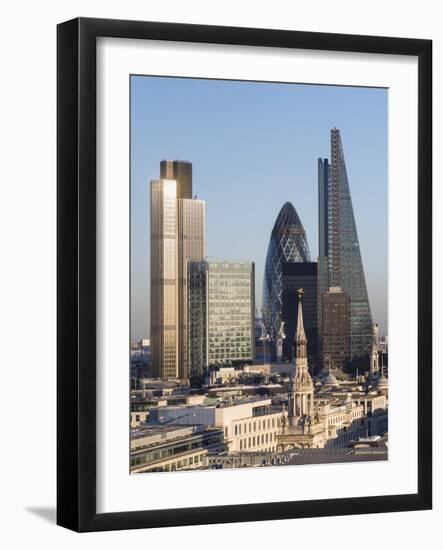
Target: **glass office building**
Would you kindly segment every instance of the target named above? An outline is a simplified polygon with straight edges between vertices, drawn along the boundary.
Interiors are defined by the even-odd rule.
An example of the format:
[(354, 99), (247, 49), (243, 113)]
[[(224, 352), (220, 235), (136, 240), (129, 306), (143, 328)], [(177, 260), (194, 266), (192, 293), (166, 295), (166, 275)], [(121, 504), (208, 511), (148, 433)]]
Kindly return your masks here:
[(177, 203), (177, 186), (175, 180), (160, 180), (151, 182), (151, 246), (150, 250), (151, 260), (150, 264), (151, 314), (151, 355), (153, 376), (165, 378), (175, 378), (177, 374), (177, 352), (176, 348), (177, 310), (177, 269), (176, 252), (177, 244), (176, 225)]
[[(335, 127), (331, 132), (331, 164), (329, 165), (327, 159), (318, 159), (319, 231), (319, 298), (331, 287), (341, 287), (342, 291), (350, 296), (350, 351), (352, 360), (369, 356), (372, 344), (372, 318), (369, 303), (363, 266), (346, 168), (340, 133)], [(320, 328), (323, 321), (320, 314), (319, 321)]]
[(255, 327), (255, 307), (254, 298), (255, 278), (254, 263), (246, 262), (233, 262), (218, 260), (212, 260), (201, 262), (188, 262), (188, 310), (189, 364), (190, 376), (200, 375), (207, 367), (221, 365), (232, 365), (250, 362), (254, 359)]
[(263, 322), (271, 342), (275, 342), (276, 337), (280, 329), (282, 319), (282, 295), (283, 291), (282, 278), (282, 266), (284, 262), (310, 262), (310, 254), (306, 234), (299, 217), (294, 207), (290, 202), (286, 202), (281, 209), (272, 230), (267, 252), (263, 284), (262, 304)]
[(339, 369), (343, 369), (350, 356), (350, 346), (349, 331), (350, 329), (349, 316), (350, 311), (348, 294), (342, 292), (340, 287), (330, 287), (329, 291), (322, 295), (323, 340), (324, 368)]
[(153, 376), (161, 378), (188, 378), (187, 321), (187, 262), (191, 260), (200, 260), (204, 259), (205, 237), (205, 202), (192, 197), (192, 163), (185, 161), (171, 161), (167, 160), (160, 163), (160, 179), (151, 182), (150, 274), (151, 305), (150, 310), (151, 332), (151, 367)]
[(286, 338), (283, 342), (283, 356), (291, 362), (294, 357), (294, 343), (300, 302), (298, 298), (298, 289), (303, 289), (303, 314), (304, 328), (307, 339), (307, 345), (308, 363), (311, 373), (317, 373), (317, 354), (318, 350), (317, 335), (317, 309), (318, 305), (317, 292), (317, 262), (284, 262), (282, 265), (282, 318), (285, 323), (285, 327)]

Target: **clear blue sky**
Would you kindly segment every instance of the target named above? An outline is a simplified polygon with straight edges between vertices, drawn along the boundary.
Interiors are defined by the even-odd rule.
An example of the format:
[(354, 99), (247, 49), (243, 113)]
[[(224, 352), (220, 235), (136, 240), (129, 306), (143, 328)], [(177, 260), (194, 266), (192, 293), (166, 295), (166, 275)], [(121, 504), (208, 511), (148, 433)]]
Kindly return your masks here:
[(281, 206), (288, 200), (293, 203), (306, 230), (312, 259), (316, 259), (318, 250), (317, 181), (317, 157), (330, 157), (330, 128), (340, 128), (373, 318), (380, 326), (383, 334), (387, 329), (387, 89), (272, 83), (133, 76), (131, 82), (131, 283), (132, 340), (149, 336), (149, 181), (159, 177), (159, 164), (162, 159), (190, 160), (193, 165), (193, 192), (206, 202), (206, 255), (227, 259), (254, 261), (256, 266), (256, 301), (260, 308), (264, 263), (271, 230)]

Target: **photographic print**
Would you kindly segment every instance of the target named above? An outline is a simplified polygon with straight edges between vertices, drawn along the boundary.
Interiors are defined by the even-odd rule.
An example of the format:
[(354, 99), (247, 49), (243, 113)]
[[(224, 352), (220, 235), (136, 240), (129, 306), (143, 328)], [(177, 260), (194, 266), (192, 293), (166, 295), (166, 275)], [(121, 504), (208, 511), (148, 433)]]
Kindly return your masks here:
[(131, 237), (130, 280), (130, 470), (131, 474), (194, 470), (290, 466), (388, 459), (388, 360), (387, 143), (388, 89), (381, 88), (131, 75), (130, 80), (130, 233)]

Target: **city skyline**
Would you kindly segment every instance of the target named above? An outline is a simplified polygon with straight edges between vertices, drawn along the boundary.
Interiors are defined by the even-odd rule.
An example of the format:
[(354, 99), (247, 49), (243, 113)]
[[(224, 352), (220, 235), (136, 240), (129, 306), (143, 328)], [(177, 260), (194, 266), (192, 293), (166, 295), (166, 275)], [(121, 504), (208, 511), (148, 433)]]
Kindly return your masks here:
[[(318, 255), (317, 210), (317, 157), (329, 157), (328, 145), (330, 128), (337, 125), (342, 131), (348, 172), (363, 260), (374, 321), (380, 324), (382, 334), (387, 332), (386, 199), (386, 89), (355, 89), (322, 86), (140, 77), (132, 77), (131, 190), (132, 215), (131, 220), (131, 279), (132, 339), (149, 337), (149, 300), (146, 282), (149, 278), (148, 182), (158, 176), (158, 163), (165, 158), (184, 158), (194, 165), (194, 193), (206, 202), (206, 255), (253, 262), (256, 266), (256, 302), (260, 310), (263, 271), (270, 232), (277, 214), (284, 202), (291, 202), (299, 213), (306, 231), (312, 259), (316, 260)], [(287, 125), (273, 104), (266, 103), (266, 112), (261, 112), (262, 102), (274, 99), (284, 106), (293, 101), (297, 117), (292, 132), (287, 136)], [(341, 105), (342, 113), (331, 124), (323, 111), (325, 98)], [(253, 129), (264, 131), (273, 125), (280, 130), (278, 134), (258, 132), (254, 140), (248, 122), (254, 121)], [(372, 162), (362, 165), (362, 152), (368, 152), (368, 134), (375, 146), (370, 149)], [(213, 131), (210, 135), (205, 115), (210, 108), (212, 116)], [(199, 98), (206, 98), (206, 102), (197, 114), (193, 107)], [(173, 123), (165, 124), (159, 135), (157, 131), (166, 113)], [(353, 127), (353, 116), (363, 110), (366, 115)], [(235, 131), (241, 124), (241, 137), (249, 137), (239, 149), (239, 137)], [(256, 144), (267, 146), (268, 156), (259, 155)], [(150, 107), (153, 95), (157, 96), (155, 116)], [(230, 137), (216, 129), (230, 125)], [(185, 114), (179, 112), (185, 99), (190, 102)], [(365, 119), (374, 119), (375, 112), (377, 121), (365, 126)], [(300, 107), (304, 105), (309, 114), (302, 117)], [(310, 120), (308, 115), (317, 109), (319, 113)], [(265, 120), (257, 120), (256, 113), (262, 113)], [(372, 184), (367, 192), (361, 182)], [(219, 111), (214, 111), (214, 102), (219, 103)], [(220, 150), (220, 140), (228, 145)], [(288, 158), (288, 151), (292, 148), (292, 158)], [(231, 122), (241, 115), (236, 125)], [(221, 113), (225, 114), (226, 120), (221, 121)], [(155, 162), (156, 172), (150, 168)], [(275, 118), (271, 121), (269, 111)]]

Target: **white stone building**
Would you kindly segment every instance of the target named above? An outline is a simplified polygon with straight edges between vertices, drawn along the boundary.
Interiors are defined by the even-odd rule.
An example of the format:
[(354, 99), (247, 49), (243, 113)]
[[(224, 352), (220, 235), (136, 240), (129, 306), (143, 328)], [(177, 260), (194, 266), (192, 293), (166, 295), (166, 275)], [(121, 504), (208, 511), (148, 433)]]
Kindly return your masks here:
[(257, 452), (257, 451), (272, 452), (277, 451), (277, 438), (282, 429), (282, 409), (278, 407), (273, 407), (271, 399), (267, 398), (243, 398), (236, 400), (230, 400), (212, 405), (197, 405), (169, 407), (159, 407), (150, 410), (151, 421), (163, 423), (171, 423), (184, 425), (201, 424), (210, 427), (223, 428), (224, 438), (229, 453), (244, 451)]

